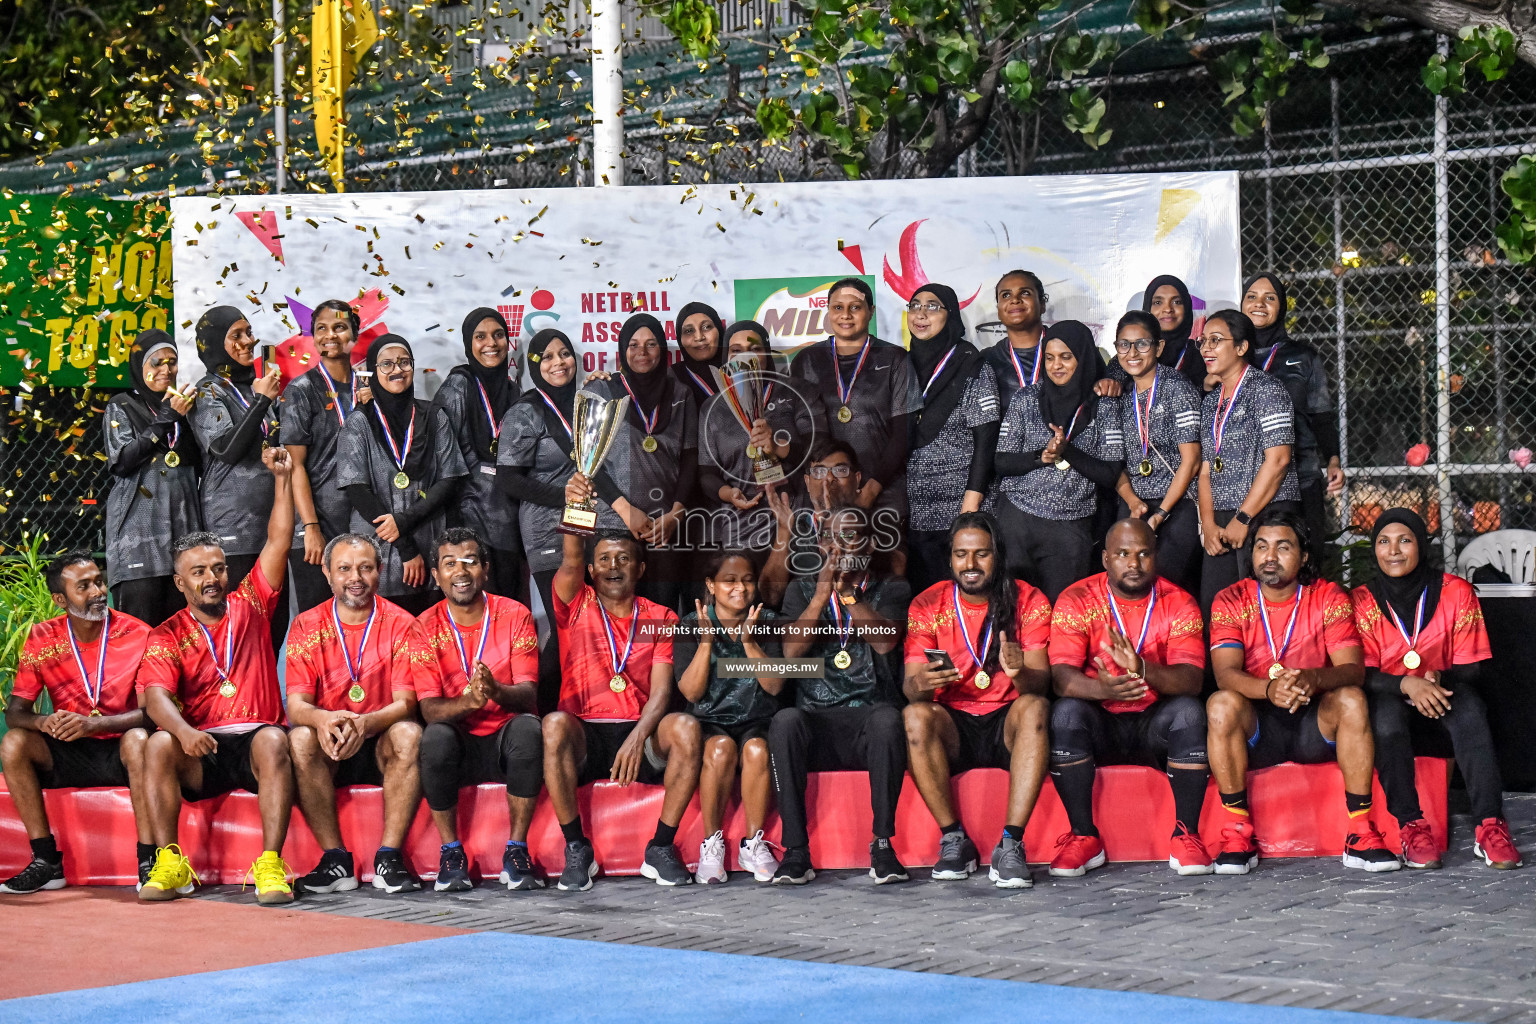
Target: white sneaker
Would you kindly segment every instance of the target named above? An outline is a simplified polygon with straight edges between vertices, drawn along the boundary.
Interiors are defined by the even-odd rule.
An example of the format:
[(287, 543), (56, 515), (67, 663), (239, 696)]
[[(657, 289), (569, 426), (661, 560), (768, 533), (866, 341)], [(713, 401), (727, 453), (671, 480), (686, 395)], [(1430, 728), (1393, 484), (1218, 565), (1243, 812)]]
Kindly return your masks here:
[(753, 837), (742, 839), (738, 856), (741, 869), (745, 871), (751, 871), (756, 881), (765, 883), (771, 882), (781, 862), (773, 851), (773, 844), (764, 838), (764, 834), (760, 829)]
[(717, 831), (701, 843), (699, 860), (695, 878), (697, 884), (727, 883), (728, 875), (725, 865), (725, 848), (723, 831)]

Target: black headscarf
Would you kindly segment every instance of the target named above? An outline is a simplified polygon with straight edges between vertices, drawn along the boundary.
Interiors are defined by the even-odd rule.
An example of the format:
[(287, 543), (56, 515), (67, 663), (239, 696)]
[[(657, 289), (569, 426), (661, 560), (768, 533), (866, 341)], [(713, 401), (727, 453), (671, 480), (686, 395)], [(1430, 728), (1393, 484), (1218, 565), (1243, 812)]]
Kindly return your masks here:
[[(571, 381), (566, 385), (557, 387), (544, 379), (541, 366), (547, 348), (555, 341), (561, 341), (574, 356), (575, 347), (564, 332), (553, 328), (545, 328), (535, 334), (528, 345), (528, 359), (531, 365), (530, 375), (536, 391), (546, 395), (565, 417), (567, 423), (572, 423), (574, 414), (574, 399), (578, 390), (577, 375), (573, 373)], [(551, 436), (561, 437), (567, 428), (553, 415), (544, 401), (538, 394), (531, 392), (521, 398), (542, 411), (551, 430)]]
[[(942, 430), (950, 415), (962, 399), (980, 356), (978, 350), (964, 338), (965, 327), (956, 293), (947, 285), (928, 283), (915, 290), (913, 296), (926, 292), (938, 298), (947, 312), (944, 328), (931, 339), (925, 340), (912, 336), (909, 354), (916, 372), (919, 389), (926, 389), (922, 408), (915, 418), (913, 444), (916, 449), (932, 442)], [(937, 380), (930, 379), (938, 365), (952, 349), (956, 352), (945, 365)]]
[(763, 342), (766, 351), (759, 353), (760, 364), (765, 371), (778, 371), (777, 355), (773, 350), (772, 337), (762, 324), (753, 320), (739, 320), (732, 323), (722, 336), (722, 352), (726, 353), (724, 361), (729, 362), (732, 357), (729, 353), (729, 345), (731, 338), (740, 333), (753, 333)]
[[(498, 426), (515, 398), (515, 389), (508, 375), (508, 364), (510, 356), (510, 333), (506, 321), (498, 311), (489, 307), (479, 307), (468, 314), (462, 322), (461, 333), (467, 362), (454, 367), (450, 374), (467, 377), (472, 387), (476, 382), (483, 388), (490, 403), (493, 416)], [(480, 363), (473, 351), (474, 333), (479, 324), (487, 318), (496, 321), (508, 335), (508, 356), (495, 366), (487, 367)], [(474, 448), (482, 462), (495, 462), (491, 451), (492, 431), (479, 400), (479, 388), (471, 391), (468, 414), (470, 430)]]
[(1371, 530), (1372, 551), (1380, 534), (1387, 525), (1398, 524), (1408, 527), (1415, 537), (1419, 559), (1414, 569), (1403, 577), (1392, 578), (1380, 571), (1367, 585), (1383, 614), (1390, 619), (1389, 608), (1396, 612), (1404, 627), (1412, 631), (1419, 597), (1425, 594), (1424, 620), (1426, 626), (1433, 617), (1441, 594), (1443, 575), (1429, 565), (1429, 541), (1426, 525), (1418, 514), (1406, 508), (1392, 508), (1380, 515)]
[(1037, 386), (1041, 413), (1046, 424), (1066, 429), (1078, 415), (1069, 436), (1075, 436), (1094, 421), (1098, 399), (1093, 387), (1104, 374), (1103, 361), (1088, 327), (1077, 320), (1064, 320), (1053, 324), (1044, 330), (1040, 342), (1042, 346), (1053, 340), (1061, 341), (1071, 350), (1077, 362), (1075, 373), (1065, 385), (1056, 385), (1043, 370)]
[[(399, 395), (384, 389), (376, 364), (383, 349), (390, 346), (403, 346), (414, 359), (410, 344), (401, 335), (385, 334), (375, 339), (369, 346), (366, 355), (366, 369), (377, 375), (369, 381), (372, 400), (368, 405), (358, 407), (368, 410), (365, 414), (371, 430), (381, 446), (389, 451), (389, 445), (379, 420), (381, 414), (387, 423), (396, 445), (403, 445), (415, 407), (414, 382)], [(423, 417), (417, 417), (411, 453), (424, 450), (428, 426)], [(407, 473), (415, 460), (407, 458)]]
[(1242, 293), (1245, 297), (1250, 288), (1259, 280), (1268, 280), (1273, 288), (1278, 298), (1278, 311), (1274, 323), (1267, 327), (1256, 329), (1256, 349), (1267, 351), (1277, 345), (1292, 343), (1285, 328), (1287, 313), (1288, 297), (1286, 287), (1277, 274), (1262, 272), (1251, 276), (1243, 284)]
[(157, 329), (151, 329), (138, 333), (130, 350), (128, 361), (129, 374), (133, 382), (133, 393), (138, 397), (153, 411), (158, 411), (164, 398), (165, 392), (157, 392), (148, 387), (144, 372), (144, 364), (149, 354), (163, 347), (169, 347), (174, 352), (176, 348), (174, 340), (167, 332)]
[(235, 362), (229, 355), (225, 346), (225, 339), (231, 327), (239, 321), (248, 318), (238, 308), (226, 305), (211, 308), (198, 320), (195, 330), (196, 341), (199, 358), (211, 373), (236, 384), (251, 385), (256, 377), (254, 365), (247, 366)]
[(1177, 290), (1184, 307), (1183, 319), (1174, 329), (1162, 332), (1161, 336), (1164, 346), (1159, 361), (1164, 365), (1172, 367), (1179, 366), (1186, 375), (1203, 380), (1205, 373), (1197, 342), (1191, 337), (1194, 321), (1194, 313), (1191, 295), (1187, 286), (1180, 278), (1172, 275), (1160, 275), (1152, 280), (1144, 291), (1142, 310), (1151, 313), (1154, 294), (1163, 286), (1172, 286)]
[[(718, 313), (712, 306), (701, 302), (689, 302), (678, 311), (675, 321), (677, 331), (680, 339), (684, 321), (695, 314), (704, 314), (713, 322), (717, 330), (718, 343), (714, 356), (706, 360), (695, 359), (679, 341), (681, 362), (672, 365), (671, 370), (678, 381), (688, 387), (702, 401), (713, 395), (714, 381), (710, 368), (724, 365), (726, 358), (727, 339), (725, 325)], [(709, 385), (710, 390), (701, 389), (689, 374), (690, 370)]]
[[(628, 414), (630, 422), (639, 429), (644, 429), (644, 421), (639, 413), (642, 407), (647, 414), (659, 409), (655, 425), (656, 432), (664, 430), (670, 419), (669, 384), (671, 377), (669, 370), (668, 347), (665, 330), (660, 321), (650, 313), (638, 313), (629, 317), (623, 324), (617, 341), (618, 359), (622, 375), (639, 404), (639, 409), (633, 401)], [(643, 328), (650, 328), (659, 343), (659, 355), (657, 365), (650, 371), (643, 373), (632, 370), (627, 360), (627, 347), (633, 335)]]

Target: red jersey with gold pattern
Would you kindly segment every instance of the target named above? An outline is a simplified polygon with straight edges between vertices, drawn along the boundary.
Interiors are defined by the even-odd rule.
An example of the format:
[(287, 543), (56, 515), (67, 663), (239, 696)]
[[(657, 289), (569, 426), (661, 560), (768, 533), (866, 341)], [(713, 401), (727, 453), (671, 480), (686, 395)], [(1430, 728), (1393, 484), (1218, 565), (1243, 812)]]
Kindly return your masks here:
[[(1152, 593), (1140, 601), (1130, 602), (1114, 597), (1125, 634), (1134, 646), (1145, 633), (1139, 654), (1148, 661), (1164, 665), (1188, 665), (1204, 668), (1203, 622), (1197, 603), (1186, 591), (1161, 578), (1156, 579)], [(1060, 595), (1053, 612), (1050, 645), (1051, 664), (1075, 666), (1091, 678), (1098, 678), (1097, 658), (1104, 656), (1101, 647), (1113, 627), (1117, 629), (1105, 572), (1075, 583)], [(1102, 705), (1108, 712), (1119, 713), (1142, 711), (1157, 701), (1157, 693), (1150, 691), (1138, 701), (1103, 700)]]
[[(1406, 675), (1470, 664), (1491, 658), (1491, 651), (1479, 601), (1471, 584), (1456, 575), (1444, 574), (1439, 602), (1429, 622), (1424, 623), (1413, 648), (1420, 657), (1420, 665), (1412, 672), (1403, 665), (1402, 658), (1410, 648), (1407, 640), (1380, 607), (1374, 595), (1364, 584), (1352, 590), (1354, 619), (1364, 645), (1365, 665), (1369, 668), (1378, 668), (1391, 675)], [(1414, 622), (1405, 620), (1402, 624), (1413, 637)]]
[[(968, 602), (953, 582), (940, 582), (920, 593), (909, 606), (904, 659), (909, 665), (927, 662), (926, 649), (942, 649), (951, 656), (962, 682), (941, 688), (934, 696), (935, 702), (971, 714), (987, 714), (1013, 701), (1019, 695), (1011, 680), (1001, 668), (982, 677), (976, 658), (987, 661), (989, 652), (981, 647), (986, 637), (987, 605)], [(1025, 650), (1043, 649), (1049, 645), (1052, 608), (1042, 591), (1023, 581), (1017, 581), (1018, 592), (1014, 618), (1014, 637)], [(990, 637), (989, 649), (995, 657), (1003, 637)]]
[(211, 629), (202, 626), (187, 607), (180, 610), (151, 632), (137, 682), (140, 693), (151, 686), (167, 690), (180, 702), (183, 719), (198, 730), (250, 725), (284, 725), (285, 717), (271, 641), (270, 618), (278, 597), (258, 563), (227, 599), (225, 616)]
[[(376, 595), (372, 621), (353, 625), (339, 620), (335, 598), (302, 612), (292, 623), (286, 648), (286, 692), (308, 695), (315, 706), (329, 711), (344, 710), (367, 715), (394, 703), (394, 691), (414, 691), (410, 643), (415, 617), (388, 600)], [(338, 642), (338, 623), (345, 646)]]
[[(634, 599), (632, 618), (606, 615), (593, 588), (585, 583), (571, 603), (564, 603), (557, 592), (553, 596), (553, 613), (560, 645), (562, 680), (559, 709), (588, 721), (637, 721), (650, 695), (651, 668), (656, 663), (673, 663), (672, 629), (679, 622), (675, 612), (638, 595)], [(620, 661), (628, 645), (629, 653), (620, 673), (621, 688), (614, 690), (615, 660), (609, 645), (609, 628)], [(632, 646), (626, 643), (634, 630)]]
[[(463, 694), (477, 661), (484, 661), (498, 684), (538, 683), (538, 649), (536, 632), (529, 608), (514, 600), (485, 593), (485, 610), (480, 623), (465, 627), (454, 623), (445, 598), (417, 618), (412, 641), (412, 662), (418, 699), (457, 698)], [(462, 726), (474, 736), (492, 735), (517, 714), (490, 700), (485, 706), (461, 719)]]
[[(1279, 603), (1261, 600), (1258, 581), (1249, 578), (1220, 591), (1211, 606), (1210, 647), (1240, 646), (1244, 653), (1244, 671), (1265, 680), (1276, 661), (1286, 668), (1309, 669), (1328, 667), (1333, 652), (1362, 646), (1354, 621), (1354, 611), (1349, 597), (1339, 585), (1324, 579), (1298, 588), (1298, 596)], [(1262, 604), (1276, 651), (1284, 651), (1278, 659), (1272, 651), (1260, 617)], [(1294, 630), (1289, 626), (1294, 613)]]
[[(94, 713), (106, 716), (122, 714), (137, 708), (135, 681), (151, 629), (137, 617), (111, 610), (104, 629), (92, 643), (72, 643), (67, 614), (33, 625), (21, 652), (12, 694), (31, 703), (46, 689), (54, 709), (90, 716)], [(102, 734), (95, 738), (110, 738), (119, 734)]]

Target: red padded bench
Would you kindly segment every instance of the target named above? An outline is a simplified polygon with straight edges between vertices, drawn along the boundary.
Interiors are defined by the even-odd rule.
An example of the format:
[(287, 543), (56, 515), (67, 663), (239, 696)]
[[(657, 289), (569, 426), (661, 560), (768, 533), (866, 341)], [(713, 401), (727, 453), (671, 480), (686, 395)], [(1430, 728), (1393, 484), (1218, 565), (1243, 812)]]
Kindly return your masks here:
[[(1335, 765), (1285, 764), (1250, 774), (1249, 793), (1266, 857), (1339, 856), (1347, 828), (1341, 777)], [(131, 884), (136, 878), (134, 822), (127, 789), (48, 790), (46, 797), (50, 820), (65, 854), (66, 876), (75, 885)], [(1101, 768), (1095, 794), (1096, 817), (1111, 861), (1166, 860), (1173, 813), (1171, 793), (1162, 773), (1138, 766)], [(183, 847), (204, 883), (240, 883), (262, 845), (256, 795), (237, 792), (183, 807), (180, 834)], [(812, 773), (808, 793), (812, 858), (819, 869), (867, 868), (871, 818), (867, 778), (863, 773)], [(581, 789), (579, 800), (584, 822), (605, 873), (636, 874), (663, 800), (661, 786), (598, 784)], [(490, 784), (463, 791), (459, 808), (461, 835), (481, 875), (498, 875), (508, 830), (504, 788)], [(1002, 770), (982, 769), (958, 775), (954, 784), (962, 821), (986, 857), (1001, 831), (1008, 777)], [(338, 793), (340, 825), (366, 882), (382, 824), (382, 790), (362, 785)], [(909, 777), (899, 803), (897, 851), (908, 866), (930, 866), (937, 857), (938, 830)], [(1439, 849), (1447, 846), (1447, 760), (1418, 757), (1416, 769), (1419, 797)], [(1069, 830), (1064, 811), (1048, 779), (1025, 836), (1031, 861), (1047, 860), (1059, 835)], [(18, 870), (31, 858), (26, 836), (0, 776), (0, 878)], [(563, 839), (546, 798), (541, 797), (529, 836), (535, 858), (546, 872), (557, 873), (563, 861)], [(418, 872), (435, 872), (440, 844), (424, 805), (408, 837), (408, 860)], [(303, 872), (315, 865), (320, 850), (296, 809), (283, 855), (293, 869)], [(685, 814), (678, 833), (679, 849), (691, 864), (702, 838), (696, 801)], [(1213, 784), (1207, 795), (1200, 832), (1214, 849), (1223, 819)], [(729, 807), (726, 829), (732, 869), (744, 825), (739, 804)], [(1397, 830), (1378, 784), (1375, 794), (1375, 820), (1396, 850)], [(769, 837), (778, 839), (779, 821), (772, 816)]]

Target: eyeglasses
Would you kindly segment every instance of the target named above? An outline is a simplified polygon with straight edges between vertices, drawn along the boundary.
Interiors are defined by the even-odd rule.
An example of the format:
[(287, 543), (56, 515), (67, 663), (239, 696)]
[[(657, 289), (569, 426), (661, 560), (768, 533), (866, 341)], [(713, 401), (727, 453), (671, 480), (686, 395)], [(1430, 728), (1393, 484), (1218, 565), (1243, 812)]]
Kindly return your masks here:
[(403, 357), (395, 360), (386, 360), (380, 361), (376, 364), (379, 371), (386, 373), (390, 373), (397, 369), (406, 370), (413, 368), (414, 364), (413, 358), (409, 357)]
[(1154, 347), (1154, 343), (1151, 339), (1141, 338), (1132, 340), (1116, 339), (1115, 344), (1116, 350), (1121, 353), (1127, 353), (1133, 350), (1140, 352), (1148, 352)]
[(823, 537), (828, 540), (849, 544), (855, 543), (863, 539), (863, 533), (858, 530), (848, 530), (828, 530), (823, 533)]
[(812, 479), (823, 480), (830, 475), (840, 480), (847, 479), (852, 475), (852, 467), (844, 463), (830, 466), (820, 465), (812, 466), (807, 470)]
[(1199, 343), (1199, 347), (1203, 350), (1209, 348), (1213, 348), (1224, 342), (1234, 341), (1229, 337), (1217, 334), (1209, 334), (1201, 337)]
[(944, 304), (937, 302), (921, 302), (914, 300), (908, 303), (907, 308), (910, 312), (919, 312), (936, 313), (945, 310)]

